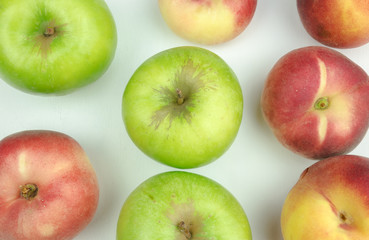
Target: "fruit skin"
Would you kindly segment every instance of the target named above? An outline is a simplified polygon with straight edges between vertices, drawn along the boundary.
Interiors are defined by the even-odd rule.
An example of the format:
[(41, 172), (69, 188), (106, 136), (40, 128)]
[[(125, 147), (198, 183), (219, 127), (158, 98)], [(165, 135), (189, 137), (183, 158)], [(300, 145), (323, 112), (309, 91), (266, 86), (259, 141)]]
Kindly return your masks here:
[[(243, 105), (243, 98), (241, 89), (236, 76), (231, 69), (219, 56), (205, 49), (196, 47), (178, 47), (163, 51), (147, 59), (135, 72), (129, 81), (124, 92), (122, 102), (122, 114), (127, 132), (137, 147), (150, 157), (162, 163), (178, 168), (192, 168), (202, 166), (211, 162), (218, 158), (230, 147), (236, 136), (242, 119)], [(183, 104), (178, 104), (178, 96), (177, 89), (183, 92), (184, 100)]]
[(129, 196), (122, 207), (117, 226), (117, 240), (139, 239), (141, 240), (158, 239), (162, 240), (187, 239), (184, 234), (180, 232), (179, 224), (183, 221), (188, 228), (186, 232), (190, 232), (192, 239), (228, 239), (251, 240), (251, 232), (248, 220), (241, 206), (231, 193), (219, 184), (212, 180), (203, 176), (188, 172), (174, 171), (159, 174), (148, 179), (137, 187)]
[[(49, 240), (54, 239), (71, 239), (84, 229), (92, 219), (98, 205), (99, 191), (97, 179), (94, 170), (81, 146), (72, 138), (62, 133), (44, 130), (31, 130), (13, 134), (0, 141), (0, 240), (25, 239)], [(33, 198), (26, 199), (20, 195), (21, 187), (27, 184), (36, 184), (38, 188), (37, 195)]]
[(317, 162), (305, 170), (296, 184), (289, 193), (286, 199), (282, 210), (281, 219), (281, 226), (284, 240), (315, 240), (319, 239), (330, 240), (342, 240), (346, 239), (363, 240), (369, 239), (369, 159), (365, 157), (350, 155), (343, 155), (325, 159)]
[(306, 31), (315, 39), (321, 43), (331, 47), (340, 48), (352, 48), (361, 46), (369, 42), (369, 0), (297, 0), (297, 7), (300, 18)]
[[(63, 95), (97, 80), (108, 68), (114, 57), (117, 41), (117, 35), (114, 20), (104, 0), (86, 0), (82, 1), (68, 0), (14, 0), (12, 1), (2, 1), (0, 11), (0, 78), (16, 88), (29, 93)], [(48, 30), (54, 33), (46, 37), (44, 33)]]
[[(266, 121), (279, 141), (292, 151), (308, 158), (320, 159), (335, 155), (340, 155), (349, 152), (359, 144), (368, 129), (369, 121), (369, 105), (365, 103), (369, 102), (369, 78), (362, 68), (337, 51), (323, 47), (305, 47), (289, 52), (278, 61), (269, 72), (262, 95), (261, 106)], [(325, 109), (316, 105), (321, 100), (321, 104), (324, 104), (324, 98), (329, 99)]]
[(159, 7), (163, 18), (170, 28), (178, 35), (187, 40), (198, 43), (208, 45), (218, 44), (229, 41), (239, 35), (248, 26), (254, 15), (257, 4), (257, 0), (158, 0)]

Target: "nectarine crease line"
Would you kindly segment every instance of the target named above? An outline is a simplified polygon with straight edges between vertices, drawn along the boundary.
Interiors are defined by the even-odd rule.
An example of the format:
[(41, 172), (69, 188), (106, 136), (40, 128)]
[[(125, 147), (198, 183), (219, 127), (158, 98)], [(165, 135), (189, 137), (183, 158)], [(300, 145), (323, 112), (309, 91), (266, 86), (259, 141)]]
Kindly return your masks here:
[(322, 94), (326, 87), (327, 83), (327, 71), (325, 63), (319, 57), (318, 60), (319, 69), (320, 77), (320, 82), (318, 91), (317, 93), (319, 97)]

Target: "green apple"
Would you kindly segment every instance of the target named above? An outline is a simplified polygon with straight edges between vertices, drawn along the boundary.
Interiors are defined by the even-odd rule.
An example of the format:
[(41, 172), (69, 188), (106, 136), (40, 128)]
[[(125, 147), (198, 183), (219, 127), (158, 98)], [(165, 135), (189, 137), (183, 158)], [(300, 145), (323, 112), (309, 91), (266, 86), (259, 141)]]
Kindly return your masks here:
[(188, 172), (174, 171), (159, 174), (148, 179), (135, 189), (128, 197), (121, 210), (117, 226), (117, 240), (151, 240), (155, 239), (166, 240), (208, 240), (212, 239), (217, 240), (223, 239), (230, 240), (252, 240), (251, 232), (248, 220), (242, 207), (232, 194), (219, 184), (212, 180), (203, 176)]
[(126, 129), (133, 142), (146, 154), (152, 158), (167, 165), (179, 168), (192, 168), (204, 165), (218, 158), (230, 147), (236, 136), (242, 119), (243, 103), (242, 91), (236, 76), (229, 66), (217, 55), (208, 50), (202, 48), (185, 46), (169, 49), (159, 53), (146, 60), (135, 72), (129, 81), (125, 89), (122, 102), (122, 114)]
[(12, 0), (12, 1), (0, 1), (0, 77), (11, 85), (26, 92), (64, 94), (97, 80), (108, 68), (115, 54), (117, 35), (114, 20), (104, 0)]

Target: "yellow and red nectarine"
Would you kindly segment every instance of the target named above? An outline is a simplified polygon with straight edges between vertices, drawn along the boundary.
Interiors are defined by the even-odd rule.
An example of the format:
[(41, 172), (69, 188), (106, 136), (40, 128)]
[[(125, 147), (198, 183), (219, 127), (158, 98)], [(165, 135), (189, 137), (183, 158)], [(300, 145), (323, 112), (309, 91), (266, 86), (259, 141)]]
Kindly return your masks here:
[(369, 42), (369, 0), (297, 0), (297, 9), (304, 27), (312, 37), (321, 43), (331, 47), (342, 48), (351, 48), (361, 46)]
[(365, 157), (350, 155), (343, 155), (325, 159), (317, 162), (305, 170), (296, 184), (291, 190), (288, 195), (283, 206), (281, 217), (281, 227), (284, 240), (365, 240), (369, 239), (369, 159)]
[(257, 4), (257, 0), (158, 0), (159, 7), (163, 18), (169, 27), (179, 36), (190, 41), (208, 45), (219, 44), (230, 40), (241, 34), (248, 25), (253, 17)]

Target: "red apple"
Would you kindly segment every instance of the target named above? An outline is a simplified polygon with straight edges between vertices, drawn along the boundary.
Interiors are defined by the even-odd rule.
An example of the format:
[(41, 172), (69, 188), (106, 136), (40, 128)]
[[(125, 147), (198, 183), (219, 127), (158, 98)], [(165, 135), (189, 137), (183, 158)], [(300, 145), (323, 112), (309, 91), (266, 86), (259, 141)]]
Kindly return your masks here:
[(344, 156), (336, 156), (319, 161), (304, 171), (296, 184), (289, 193), (286, 199), (282, 210), (281, 219), (281, 227), (284, 240), (315, 240), (319, 239), (326, 240), (369, 240), (369, 159), (364, 157), (349, 155)]
[(297, 8), (304, 27), (311, 36), (321, 43), (332, 47), (341, 48), (349, 48), (361, 46), (369, 42), (369, 4), (368, 0), (297, 0)]
[(257, 5), (257, 0), (158, 0), (159, 7), (163, 18), (170, 28), (178, 35), (190, 41), (208, 45), (223, 43), (232, 39), (239, 35), (248, 25), (252, 19)]
[(369, 122), (369, 78), (365, 71), (356, 64), (340, 53), (325, 47), (304, 47), (290, 52), (281, 58), (270, 71), (262, 94), (261, 104), (263, 113), (267, 122), (280, 142), (289, 149), (308, 158), (319, 159), (347, 153), (357, 146), (364, 136), (368, 128)]
[(81, 146), (73, 139), (65, 134), (49, 131), (34, 130), (21, 132), (9, 136), (0, 141), (0, 239), (4, 240), (23, 239), (21, 240), (71, 239), (87, 226), (92, 219), (98, 205), (99, 191), (97, 179), (94, 170)]

